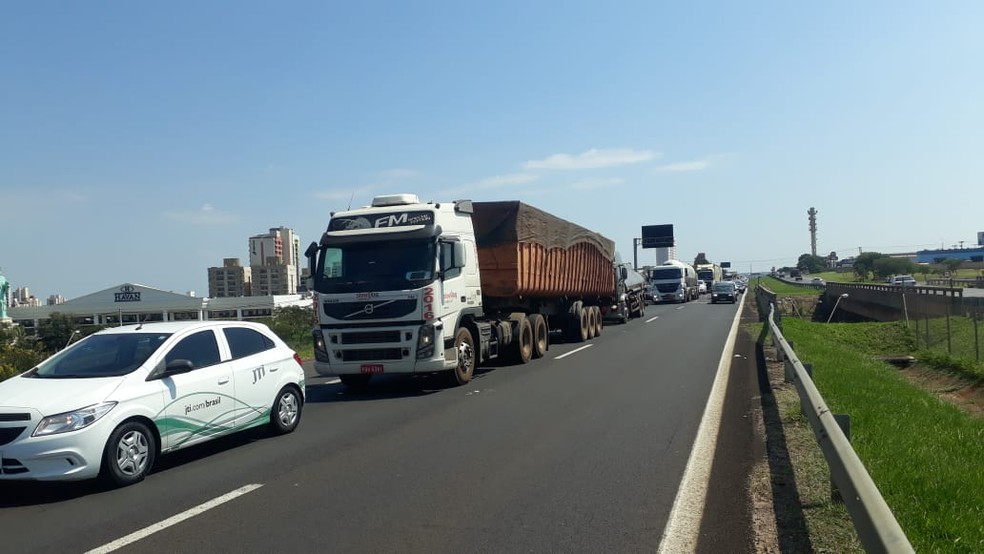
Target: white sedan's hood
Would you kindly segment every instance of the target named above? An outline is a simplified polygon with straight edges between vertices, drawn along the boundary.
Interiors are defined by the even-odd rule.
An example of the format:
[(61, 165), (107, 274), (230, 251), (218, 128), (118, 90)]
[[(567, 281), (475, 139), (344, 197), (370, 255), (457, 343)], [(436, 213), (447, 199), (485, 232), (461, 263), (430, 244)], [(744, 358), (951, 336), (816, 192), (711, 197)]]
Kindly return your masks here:
[(0, 408), (27, 408), (36, 410), (45, 416), (66, 412), (85, 407), (102, 402), (122, 383), (125, 377), (109, 377), (82, 379), (67, 379), (37, 378), (18, 376), (0, 382)]

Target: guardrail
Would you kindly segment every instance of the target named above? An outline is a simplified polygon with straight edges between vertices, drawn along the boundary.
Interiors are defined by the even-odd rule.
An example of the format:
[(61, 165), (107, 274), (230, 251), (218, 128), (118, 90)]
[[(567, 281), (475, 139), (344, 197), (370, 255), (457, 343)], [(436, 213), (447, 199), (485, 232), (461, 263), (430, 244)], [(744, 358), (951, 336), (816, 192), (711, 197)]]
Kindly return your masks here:
[(927, 279), (927, 284), (931, 285), (940, 286), (982, 288), (984, 288), (984, 277), (977, 277), (975, 278), (933, 278)]
[(861, 543), (867, 553), (914, 553), (914, 549), (839, 425), (834, 415), (826, 405), (807, 370), (797, 357), (791, 345), (787, 342), (775, 320), (775, 303), (769, 305), (768, 321), (775, 346), (799, 395), (802, 409), (809, 422), (830, 470), (831, 478), (850, 515)]

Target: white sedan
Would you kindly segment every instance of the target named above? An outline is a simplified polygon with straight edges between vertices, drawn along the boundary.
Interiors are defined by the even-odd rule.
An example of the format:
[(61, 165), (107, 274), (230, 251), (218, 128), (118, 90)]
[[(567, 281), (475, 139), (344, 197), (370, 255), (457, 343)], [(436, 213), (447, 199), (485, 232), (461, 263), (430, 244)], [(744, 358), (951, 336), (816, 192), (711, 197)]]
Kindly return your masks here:
[(55, 354), (31, 370), (0, 383), (0, 480), (77, 480), (100, 477), (113, 486), (125, 486), (142, 480), (151, 471), (157, 456), (247, 428), (267, 426), (276, 434), (290, 433), (298, 425), (305, 396), (304, 373), (299, 356), (263, 324), (229, 321), (197, 321), (152, 323), (104, 329)]

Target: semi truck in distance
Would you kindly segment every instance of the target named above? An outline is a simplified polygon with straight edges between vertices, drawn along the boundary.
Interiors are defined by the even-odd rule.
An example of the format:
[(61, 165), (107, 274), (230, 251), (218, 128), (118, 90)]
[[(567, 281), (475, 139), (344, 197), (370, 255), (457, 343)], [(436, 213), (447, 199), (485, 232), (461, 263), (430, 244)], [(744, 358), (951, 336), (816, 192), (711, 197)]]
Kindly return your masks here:
[(597, 233), (518, 201), (474, 202), (467, 200), (422, 203), (413, 193), (377, 196), (368, 207), (333, 213), (319, 242), (314, 242), (306, 249), (317, 320), (313, 333), (315, 359), (314, 368), (320, 375), (338, 376), (347, 387), (365, 387), (376, 374), (423, 374), (445, 371), (453, 385), (469, 383), (478, 364), (502, 356), (522, 364), (546, 354), (552, 329), (562, 333), (566, 341), (582, 342), (601, 334), (603, 314), (617, 304), (614, 242)]
[(711, 291), (713, 283), (719, 281), (723, 280), (723, 270), (718, 264), (712, 263), (707, 263), (705, 264), (699, 264), (695, 266), (698, 279), (705, 283), (707, 291)]
[(668, 260), (662, 264), (650, 269), (649, 280), (654, 302), (675, 302), (682, 303), (697, 299), (700, 297), (697, 275), (693, 266), (678, 260)]

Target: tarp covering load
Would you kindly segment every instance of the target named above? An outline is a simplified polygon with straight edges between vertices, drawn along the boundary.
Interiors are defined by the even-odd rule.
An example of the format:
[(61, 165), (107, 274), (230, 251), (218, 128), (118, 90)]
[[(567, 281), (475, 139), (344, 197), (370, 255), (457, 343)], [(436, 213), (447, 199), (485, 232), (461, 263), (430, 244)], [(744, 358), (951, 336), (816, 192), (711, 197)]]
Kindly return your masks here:
[(587, 297), (591, 296), (610, 297), (614, 295), (613, 267), (615, 252), (614, 242), (597, 233), (518, 201), (474, 202), (472, 219), (477, 241), (483, 295), (494, 297)]

